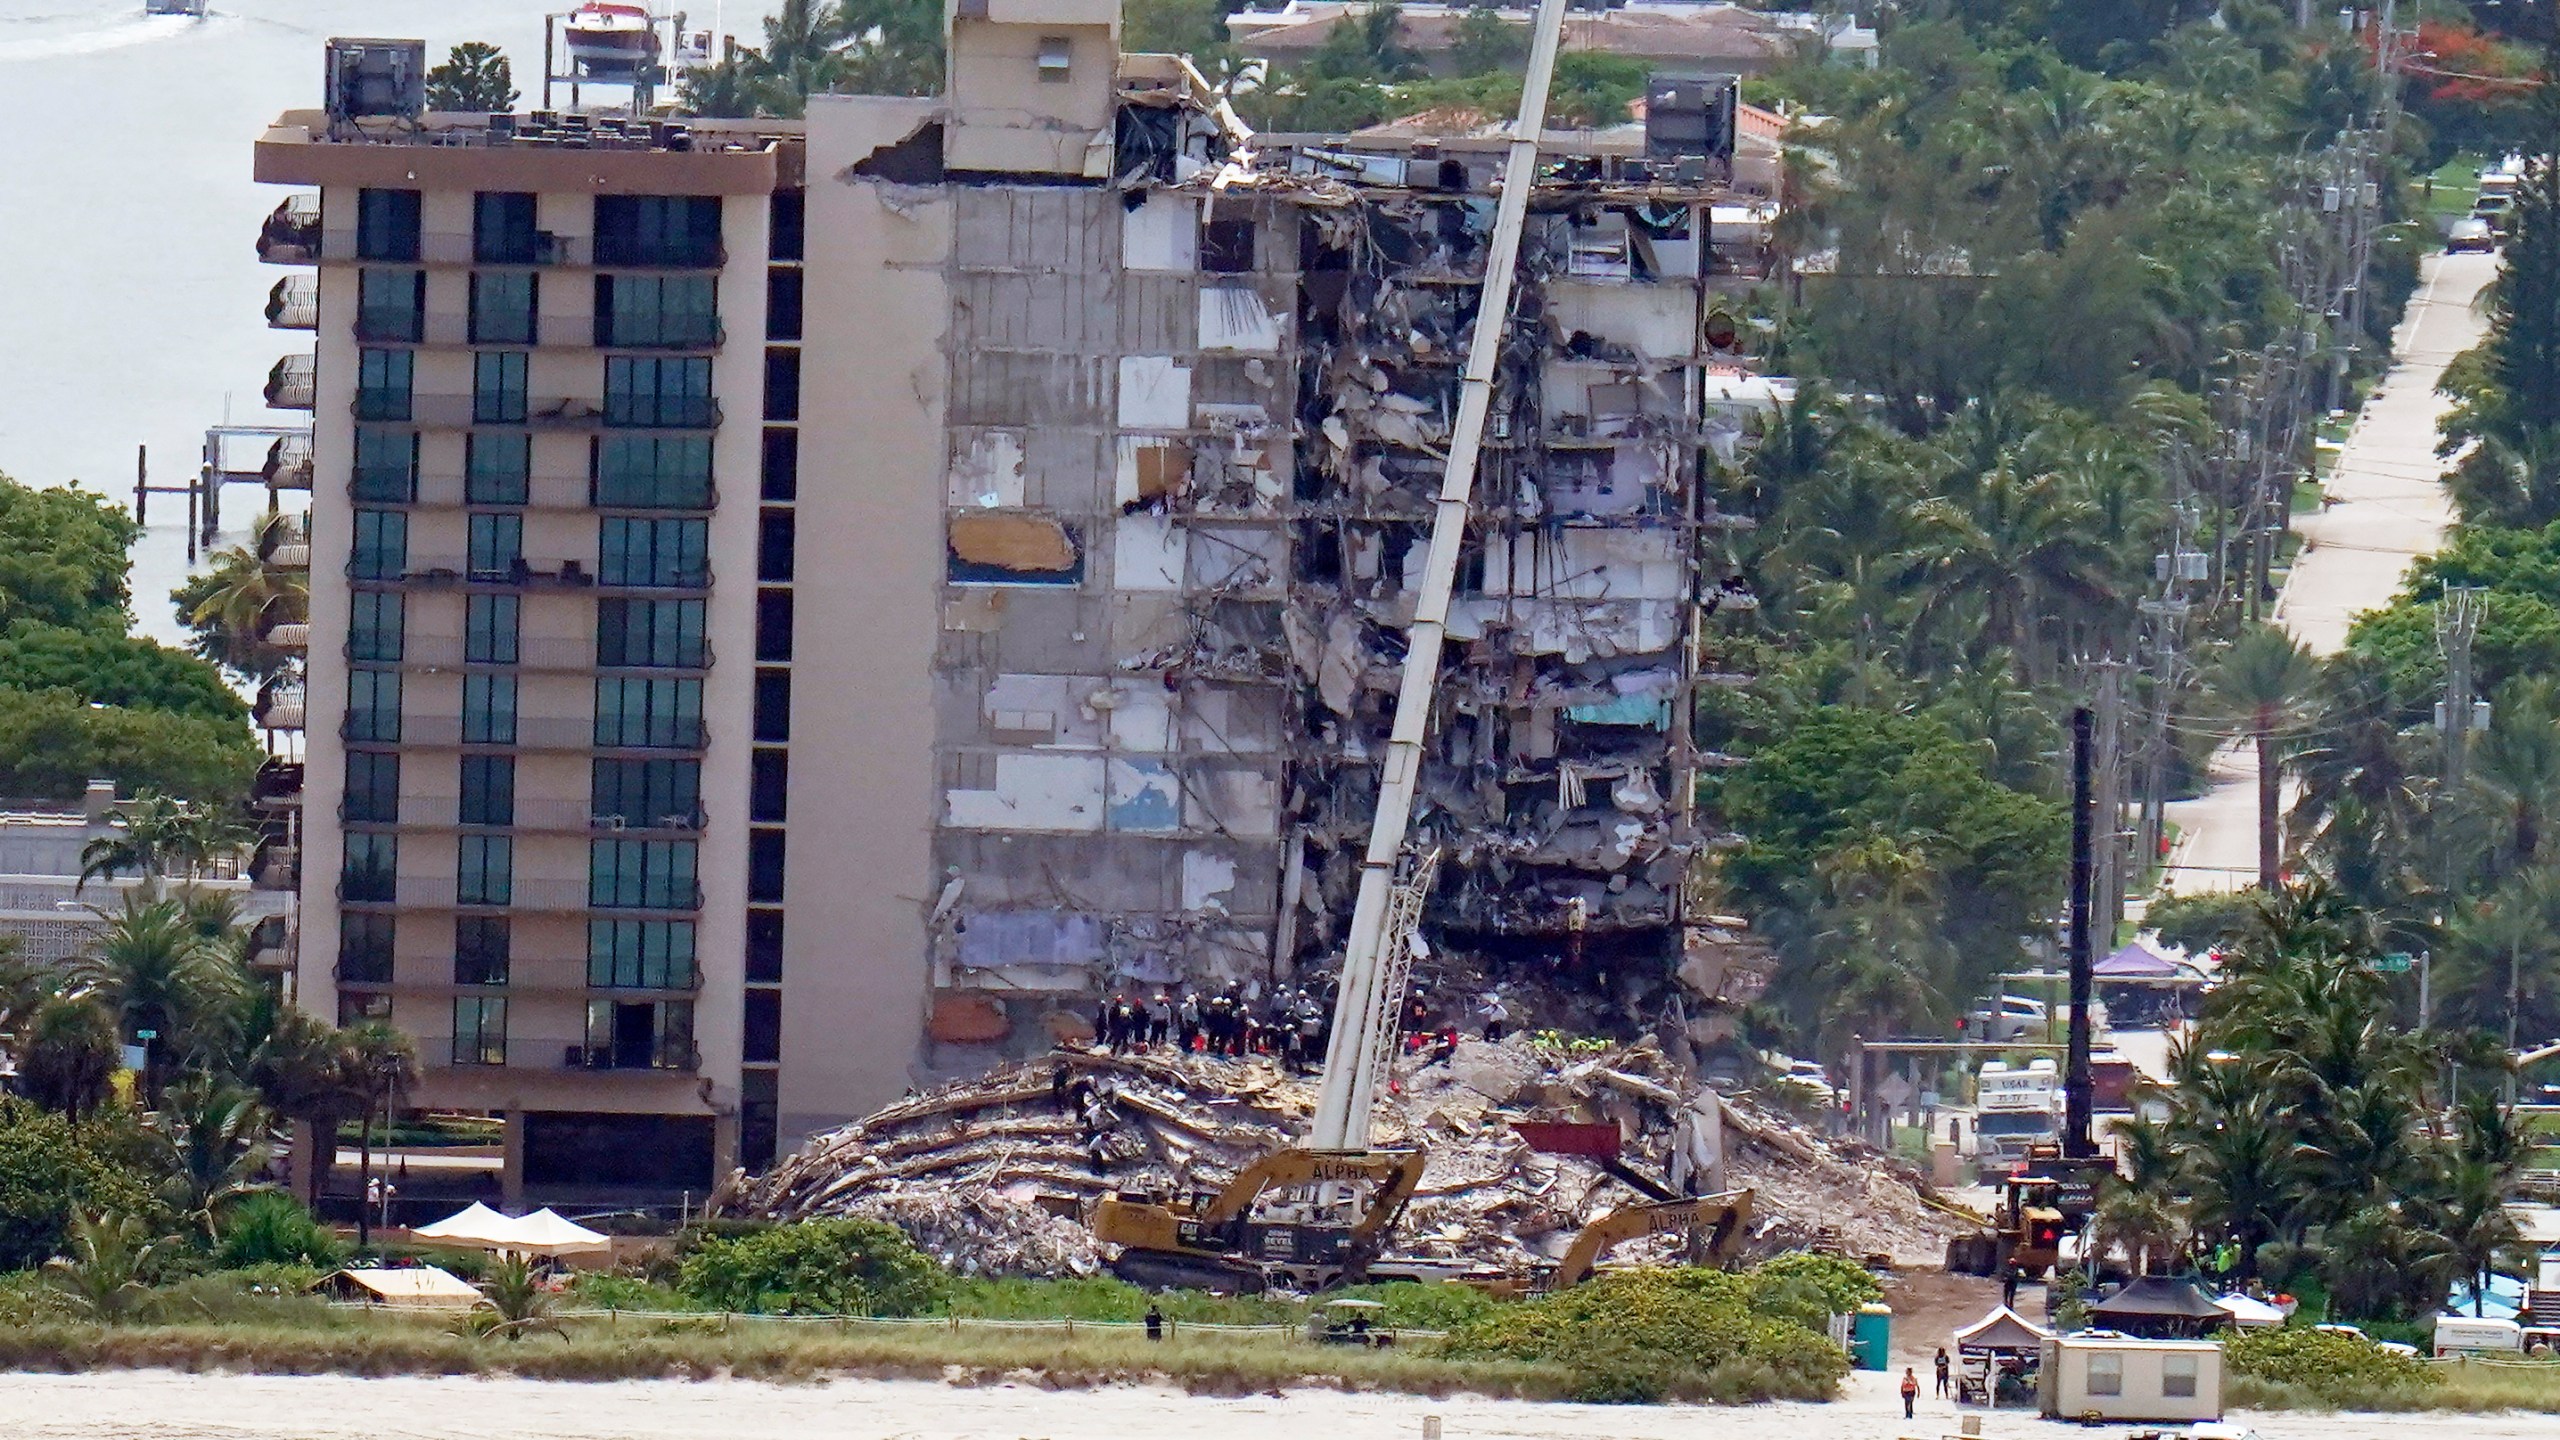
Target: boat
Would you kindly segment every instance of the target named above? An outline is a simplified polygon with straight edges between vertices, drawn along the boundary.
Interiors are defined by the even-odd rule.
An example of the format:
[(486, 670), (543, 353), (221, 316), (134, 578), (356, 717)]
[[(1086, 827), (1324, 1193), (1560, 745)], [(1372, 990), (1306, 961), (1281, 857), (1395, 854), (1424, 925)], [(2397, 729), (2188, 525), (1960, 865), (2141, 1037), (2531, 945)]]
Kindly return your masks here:
[(170, 15), (203, 18), (206, 13), (207, 0), (145, 0), (145, 14), (150, 15)]
[(565, 53), (578, 73), (597, 78), (631, 77), (656, 64), (660, 43), (655, 20), (643, 6), (610, 0), (588, 0), (564, 19)]

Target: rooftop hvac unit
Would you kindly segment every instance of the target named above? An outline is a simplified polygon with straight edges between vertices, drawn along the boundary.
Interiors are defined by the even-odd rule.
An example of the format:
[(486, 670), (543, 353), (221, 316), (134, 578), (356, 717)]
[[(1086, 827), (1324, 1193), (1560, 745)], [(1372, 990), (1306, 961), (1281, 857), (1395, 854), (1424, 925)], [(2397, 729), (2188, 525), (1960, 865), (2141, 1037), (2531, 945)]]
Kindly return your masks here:
[(418, 119), (425, 111), (426, 46), (423, 40), (331, 38), (327, 43), (325, 86), (327, 112), (333, 122), (374, 118)]
[(1735, 152), (1739, 80), (1732, 75), (1658, 74), (1652, 77), (1646, 96), (1646, 159), (1673, 162), (1685, 157), (1706, 157), (1730, 162)]

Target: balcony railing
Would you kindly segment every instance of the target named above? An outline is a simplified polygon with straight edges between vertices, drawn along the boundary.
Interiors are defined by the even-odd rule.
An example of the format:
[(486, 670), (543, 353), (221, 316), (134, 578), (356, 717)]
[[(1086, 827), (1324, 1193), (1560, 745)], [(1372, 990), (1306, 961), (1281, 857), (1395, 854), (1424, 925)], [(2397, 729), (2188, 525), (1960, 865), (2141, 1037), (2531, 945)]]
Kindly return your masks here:
[[(646, 1056), (617, 1054), (615, 1046), (590, 1046), (582, 1039), (509, 1036), (500, 1041), (475, 1041), (471, 1037), (429, 1036), (417, 1040), (422, 1066), (468, 1072), (473, 1069), (658, 1071), (672, 1075), (690, 1072), (699, 1066), (699, 1047), (689, 1039), (675, 1038), (651, 1042)], [(492, 1055), (503, 1055), (503, 1067), (491, 1062)]]
[(579, 397), (475, 395), (466, 394), (415, 394), (408, 397), (407, 414), (397, 417), (427, 428), (465, 428), (481, 424), (509, 424), (537, 430), (595, 430), (607, 423), (601, 401)]
[(308, 353), (281, 357), (271, 369), (264, 388), (265, 403), (271, 408), (313, 410), (316, 384), (316, 357)]
[(280, 436), (270, 446), (260, 473), (267, 484), (278, 489), (307, 491), (311, 488), (314, 464), (313, 441), (308, 434)]
[(307, 697), (303, 687), (278, 685), (271, 682), (260, 689), (253, 710), (255, 725), (262, 730), (301, 730), (305, 727)]
[(320, 258), (333, 262), (372, 261), (450, 266), (496, 266), (583, 267), (590, 264), (593, 247), (589, 237), (555, 235), (548, 232), (535, 232), (532, 249), (504, 258), (485, 258), (475, 235), (469, 232), (429, 231), (416, 235), (415, 255), (387, 254), (368, 256), (360, 254), (359, 233), (349, 229), (331, 229), (319, 235)]
[(316, 276), (309, 274), (290, 274), (279, 279), (270, 291), (265, 311), (270, 328), (296, 330), (316, 330), (318, 315), (318, 284)]
[(598, 583), (595, 574), (578, 561), (566, 560), (553, 563), (537, 563), (518, 560), (504, 566), (476, 565), (463, 556), (409, 556), (399, 578), (407, 586), (422, 588), (459, 585), (500, 586), (529, 589), (591, 589)]
[(409, 669), (445, 669), (471, 664), (506, 665), (527, 671), (552, 672), (588, 672), (599, 668), (593, 639), (561, 637), (518, 637), (512, 660), (483, 660), (467, 658), (466, 637), (460, 634), (412, 631), (406, 636), (399, 664)]
[(253, 780), (250, 799), (254, 805), (276, 807), (293, 807), (299, 805), (304, 783), (304, 768), (302, 762), (270, 757), (262, 763)]
[(584, 752), (598, 749), (593, 719), (581, 717), (518, 717), (511, 727), (502, 727), (493, 732), (509, 738), (494, 740), (467, 737), (493, 733), (489, 728), (475, 724), (467, 729), (461, 714), (431, 714), (404, 716), (398, 743), (411, 748), (453, 748), (465, 745), (501, 746), (521, 751)]
[(586, 475), (533, 475), (524, 481), (522, 502), (509, 499), (470, 499), (471, 489), (466, 476), (458, 473), (427, 473), (416, 478), (414, 494), (405, 501), (424, 508), (459, 508), (467, 504), (573, 511), (589, 509), (590, 481)]
[(263, 222), (257, 244), (258, 258), (267, 263), (301, 265), (312, 264), (320, 258), (322, 245), (320, 199), (315, 195), (297, 194), (286, 197)]
[[(536, 878), (516, 877), (497, 891), (506, 897), (500, 902), (476, 898), (491, 891), (477, 891), (474, 898), (466, 900), (457, 877), (449, 875), (426, 876), (408, 875), (399, 877), (392, 900), (384, 902), (417, 909), (491, 908), (553, 912), (578, 912), (588, 909), (588, 882), (584, 879)], [(341, 899), (357, 899), (342, 892)]]
[(404, 828), (451, 829), (467, 826), (551, 833), (584, 833), (594, 828), (589, 801), (580, 800), (516, 798), (508, 812), (510, 818), (501, 825), (478, 819), (464, 820), (460, 798), (452, 795), (408, 796), (400, 797), (396, 824)]

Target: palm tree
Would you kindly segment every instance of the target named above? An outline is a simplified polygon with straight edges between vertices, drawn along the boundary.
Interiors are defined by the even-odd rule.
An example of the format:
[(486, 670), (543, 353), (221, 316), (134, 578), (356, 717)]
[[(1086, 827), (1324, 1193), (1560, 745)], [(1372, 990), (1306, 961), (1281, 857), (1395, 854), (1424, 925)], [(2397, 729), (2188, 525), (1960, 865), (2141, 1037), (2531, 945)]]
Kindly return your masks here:
[[(361, 1112), (359, 1194), (371, 1189), (372, 1125), (378, 1113), (388, 1129), (391, 1111), (398, 1099), (417, 1082), (416, 1050), (407, 1036), (384, 1023), (373, 1020), (347, 1032), (346, 1040), (352, 1060), (352, 1073), (361, 1088), (364, 1104)], [(371, 1218), (370, 1206), (359, 1206), (359, 1248), (369, 1245)], [(334, 1131), (325, 1140), (334, 1147)]]
[(261, 1097), (274, 1113), (308, 1126), (313, 1138), (314, 1159), (303, 1177), (306, 1204), (318, 1206), (323, 1181), (334, 1164), (338, 1134), (344, 1121), (367, 1115), (370, 1103), (357, 1056), (346, 1033), (300, 1010), (284, 1006), (254, 1050), (245, 1069)]
[(2512, 434), (2489, 429), (2477, 435), (2478, 442), (2450, 471), (2447, 478), (2463, 518), (2473, 524), (2538, 530), (2560, 517), (2560, 428), (2533, 426)]
[(2274, 893), (2282, 884), (2280, 839), (2282, 762), (2278, 743), (2297, 722), (2319, 672), (2310, 651), (2275, 627), (2261, 626), (2245, 632), (2227, 647), (2210, 674), (2209, 686), (2224, 713), (2237, 720), (2255, 744), (2258, 769), (2259, 811), (2259, 885)]
[(489, 1306), (471, 1327), (478, 1334), (518, 1339), (536, 1329), (562, 1333), (554, 1314), (555, 1301), (543, 1278), (525, 1257), (510, 1254), (502, 1256), (489, 1270), (479, 1287)]
[(141, 877), (146, 887), (155, 885), (170, 868), (185, 863), (195, 830), (186, 802), (154, 791), (144, 791), (111, 814), (108, 822), (114, 832), (89, 841), (82, 851), (82, 868), (75, 890), (95, 878), (114, 879), (120, 872), (132, 871)]
[(92, 998), (113, 1017), (121, 1035), (145, 1048), (145, 1096), (151, 1104), (159, 1098), (159, 1057), (205, 1022), (216, 1019), (236, 998), (246, 980), (229, 955), (199, 934), (185, 907), (177, 901), (154, 899), (137, 890), (127, 894), (118, 912), (100, 912), (108, 922), (66, 969), (74, 989)]
[(171, 1200), (180, 1214), (200, 1224), (208, 1244), (218, 1242), (217, 1215), (225, 1202), (263, 1187), (259, 1179), (274, 1152), (273, 1119), (253, 1096), (222, 1081), (200, 1078), (175, 1087), (146, 1122)]
[(255, 685), (276, 677), (294, 666), (294, 654), (267, 643), (263, 636), (274, 625), (308, 620), (308, 572), (276, 565), (266, 558), (276, 547), (289, 520), (271, 511), (262, 521), (258, 538), (250, 545), (229, 548), (212, 556), (207, 570), (174, 594), (186, 622), (195, 633), (192, 649)]
[(2519, 677), (2502, 687), (2492, 726), (2478, 744), (2471, 766), (2472, 779), (2497, 805), (2504, 831), (2504, 857), (2509, 865), (2528, 869), (2534, 864), (2546, 821), (2560, 806), (2560, 682), (2548, 677)]
[(2435, 1239), (2438, 1262), (2445, 1273), (2466, 1282), (2471, 1292), (2474, 1317), (2482, 1315), (2491, 1278), (2526, 1251), (2521, 1232), (2507, 1204), (2507, 1179), (2492, 1165), (2471, 1161), (2455, 1161), (2443, 1192), (2423, 1206), (2424, 1224)]
[(49, 996), (31, 1015), (18, 1051), (18, 1088), (39, 1105), (76, 1121), (107, 1103), (120, 1058), (116, 1028), (108, 1013), (87, 996)]
[(70, 1253), (47, 1261), (43, 1272), (48, 1283), (77, 1310), (102, 1324), (114, 1324), (136, 1314), (151, 1297), (141, 1277), (159, 1247), (138, 1217), (78, 1214), (71, 1220)]

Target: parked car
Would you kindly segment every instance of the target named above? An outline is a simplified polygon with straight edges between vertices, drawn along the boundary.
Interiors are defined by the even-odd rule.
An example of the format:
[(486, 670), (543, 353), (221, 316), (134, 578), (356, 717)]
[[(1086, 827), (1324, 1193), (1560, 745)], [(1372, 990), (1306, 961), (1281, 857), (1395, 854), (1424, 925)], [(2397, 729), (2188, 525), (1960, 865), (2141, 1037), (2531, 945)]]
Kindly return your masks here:
[(2457, 219), (2449, 229), (2446, 248), (2449, 253), (2476, 252), (2490, 252), (2496, 247), (2496, 236), (2489, 221), (2475, 215)]
[(1995, 1003), (1973, 1013), (1968, 1017), (1975, 1035), (1986, 1040), (2003, 1041), (2041, 1034), (2052, 1020), (2051, 1012), (2045, 1002), (2031, 998), (2003, 994)]
[(1776, 1083), (1804, 1094), (1818, 1104), (1827, 1106), (1837, 1102), (1838, 1092), (1829, 1080), (1825, 1068), (1816, 1061), (1788, 1060)]

